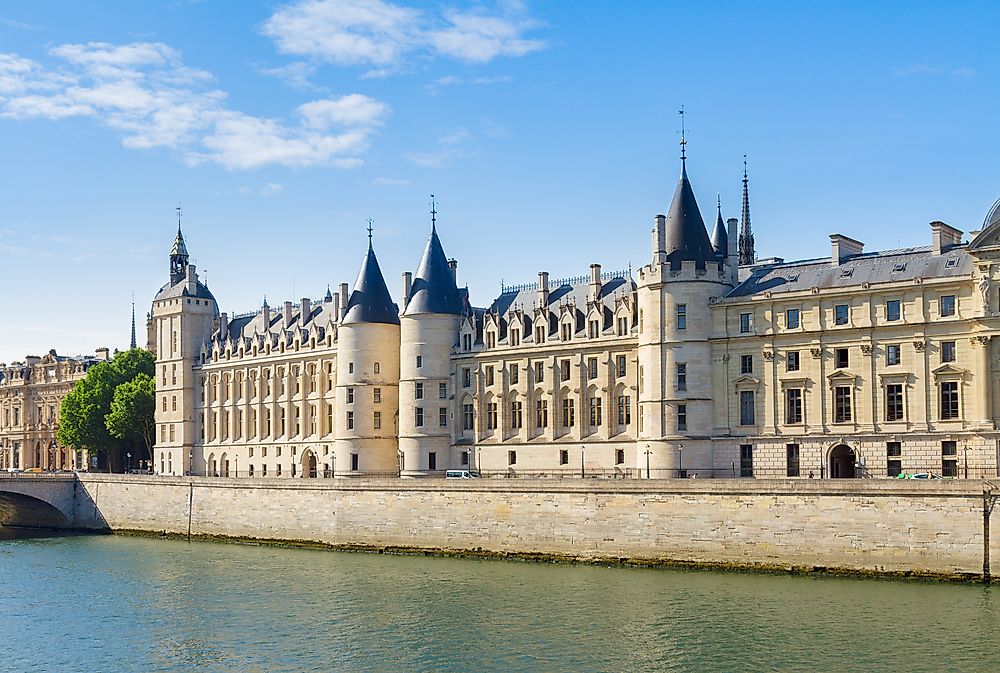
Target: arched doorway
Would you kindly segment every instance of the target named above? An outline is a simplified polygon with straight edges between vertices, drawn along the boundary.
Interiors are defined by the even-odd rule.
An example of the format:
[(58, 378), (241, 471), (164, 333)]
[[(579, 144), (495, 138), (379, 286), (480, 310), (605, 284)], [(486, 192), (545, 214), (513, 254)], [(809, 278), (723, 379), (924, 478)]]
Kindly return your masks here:
[(227, 453), (223, 453), (220, 457), (219, 462), (219, 473), (217, 476), (225, 477), (229, 477), (229, 461)]
[(303, 474), (303, 478), (316, 478), (318, 475), (318, 467), (316, 454), (311, 450), (306, 450), (302, 456)]
[(213, 452), (213, 454), (210, 454), (206, 463), (206, 476), (217, 476), (217, 466), (216, 459)]
[(852, 478), (856, 477), (856, 455), (854, 450), (850, 447), (844, 444), (836, 445), (831, 451), (829, 460), (830, 474), (831, 478)]

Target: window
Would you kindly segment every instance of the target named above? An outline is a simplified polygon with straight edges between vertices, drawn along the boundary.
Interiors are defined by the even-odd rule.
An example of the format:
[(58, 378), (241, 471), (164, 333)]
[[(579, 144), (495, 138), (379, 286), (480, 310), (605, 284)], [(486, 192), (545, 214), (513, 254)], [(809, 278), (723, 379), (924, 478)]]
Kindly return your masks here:
[(518, 346), (520, 342), (520, 331), (517, 329), (511, 329), (510, 335), (509, 342), (511, 346)]
[(494, 366), (486, 366), (484, 372), (485, 370), (486, 385), (491, 387), (494, 383)]
[(511, 401), (511, 429), (518, 430), (522, 428), (523, 417), (522, 419), (523, 403), (519, 400)]
[(463, 340), (463, 351), (470, 351), (472, 347), (472, 334), (464, 334), (462, 338)]
[(469, 431), (474, 429), (474, 406), (471, 404), (463, 404), (463, 430)]
[(600, 331), (599, 322), (592, 320), (588, 322), (588, 338), (596, 338), (600, 335)]
[(416, 367), (421, 369), (422, 365), (422, 356), (417, 354), (416, 359)]
[(791, 477), (796, 477), (800, 476), (800, 448), (798, 444), (786, 444), (786, 476)]
[(515, 450), (509, 450), (508, 453), (508, 465), (511, 466), (515, 465), (517, 462), (517, 454)]
[(590, 423), (590, 427), (597, 427), (602, 425), (602, 412), (601, 397), (592, 397), (589, 399)]
[(497, 402), (492, 402), (487, 404), (487, 430), (491, 431), (496, 429), (498, 421), (497, 418)]
[(547, 400), (536, 400), (536, 421), (535, 426), (540, 429), (546, 427), (548, 423), (547, 414)]
[(955, 295), (943, 295), (940, 299), (940, 315), (943, 317), (954, 316), (956, 311)]
[(486, 331), (486, 348), (494, 348), (496, 345), (496, 334), (493, 330)]
[(800, 326), (800, 309), (788, 309), (786, 312), (786, 329), (798, 329)]
[(940, 417), (943, 420), (950, 420), (959, 418), (959, 408), (958, 383), (953, 381), (949, 381), (940, 383), (940, 400), (941, 404)]
[(562, 424), (564, 428), (573, 427), (575, 422), (574, 400), (570, 398), (563, 398), (563, 413)]
[(354, 430), (354, 411), (347, 411), (347, 430)]
[(355, 402), (354, 398), (355, 392), (354, 388), (350, 387), (348, 388), (347, 389), (347, 403), (351, 404)]
[(373, 390), (373, 403), (377, 404), (381, 404), (381, 388), (376, 386)]
[(835, 367), (839, 369), (847, 368), (849, 365), (849, 348), (837, 348), (835, 351)]
[(687, 431), (687, 404), (677, 404), (677, 431)]
[(415, 411), (414, 421), (415, 427), (423, 427), (424, 418), (423, 413), (423, 407), (415, 407), (414, 411)]
[(559, 465), (568, 465), (569, 460), (568, 451), (564, 449), (559, 451)]
[(624, 395), (618, 396), (618, 421), (619, 425), (627, 425), (631, 423), (630, 396)]
[[(355, 363), (352, 362), (348, 363), (348, 373), (354, 374), (354, 364)], [(279, 371), (279, 375), (280, 377), (280, 373)]]
[(447, 399), (447, 383), (439, 383), (439, 399)]
[(373, 414), (373, 429), (377, 430), (381, 430), (381, 412), (376, 410)]
[(888, 345), (886, 349), (886, 358), (888, 366), (892, 366), (899, 365), (901, 361), (901, 346), (897, 344)]
[(850, 422), (852, 418), (851, 389), (849, 386), (836, 386), (834, 392), (834, 422), (840, 423), (845, 422)]
[(797, 351), (789, 351), (786, 355), (786, 371), (798, 371), (800, 368), (800, 353)]
[(887, 422), (904, 420), (904, 409), (903, 384), (888, 384), (886, 387), (886, 420)]
[(618, 355), (616, 359), (617, 369), (617, 377), (625, 377), (627, 372), (627, 360), (625, 355)]
[(568, 381), (570, 378), (570, 360), (562, 360), (560, 363), (560, 381)]
[(463, 387), (467, 388), (471, 387), (471, 369), (467, 367), (462, 369), (462, 375)]
[(753, 328), (752, 321), (752, 313), (741, 313), (739, 316), (739, 329), (740, 333), (751, 333)]
[(587, 360), (587, 379), (597, 379), (597, 358), (591, 358)]
[(437, 470), (436, 457), (436, 452), (428, 452), (428, 469), (432, 471)]
[(785, 407), (786, 411), (785, 420), (786, 424), (798, 424), (803, 422), (802, 392), (802, 388), (791, 388), (786, 390), (785, 399)]
[(755, 393), (752, 391), (740, 391), (740, 425), (755, 425)]
[(617, 321), (617, 336), (626, 336), (628, 333), (628, 319), (624, 317), (619, 317)]
[(753, 355), (740, 355), (740, 374), (753, 374)]
[(901, 300), (889, 300), (886, 304), (886, 321), (899, 321), (901, 318)]
[(535, 340), (537, 343), (541, 343), (545, 341), (545, 328), (542, 326), (540, 326), (535, 328)]
[(375, 374), (379, 374), (380, 372), (380, 363), (378, 362), (374, 362), (373, 365), (373, 373)]
[(676, 308), (676, 316), (677, 330), (686, 330), (686, 304), (679, 304)]
[(624, 449), (617, 449), (615, 455), (615, 459), (616, 465), (624, 464), (625, 460), (625, 453)]
[(849, 306), (842, 304), (840, 305), (836, 305), (834, 310), (835, 316), (835, 325), (847, 325), (849, 321)]
[(359, 471), (359, 454), (355, 453), (351, 453), (351, 471)]
[(942, 452), (942, 476), (949, 477), (954, 477), (958, 476), (957, 445), (956, 441), (943, 441), (941, 446)]
[(539, 383), (544, 382), (544, 362), (536, 362), (534, 366), (535, 381)]
[(753, 477), (753, 449), (752, 445), (740, 445), (740, 477), (746, 478)]
[(461, 465), (465, 466), (469, 465), (469, 452), (464, 450), (461, 454)]
[(417, 400), (423, 399), (423, 383), (418, 382), (415, 383), (414, 396)]
[(281, 476), (282, 470), (282, 468), (280, 464), (276, 465), (275, 470), (276, 476)]
[(567, 341), (571, 340), (573, 332), (572, 325), (569, 323), (563, 323), (561, 326), (561, 338), (563, 341)]
[(887, 477), (897, 477), (902, 472), (901, 455), (901, 442), (888, 442), (886, 446), (887, 464)]
[(676, 363), (676, 387), (678, 391), (687, 391), (687, 376), (686, 363)]
[(956, 341), (945, 341), (941, 343), (941, 362), (945, 363), (954, 362), (955, 360), (955, 349)]
[(509, 374), (510, 384), (514, 385), (518, 384), (519, 380), (519, 368), (517, 364), (510, 364), (509, 367)]

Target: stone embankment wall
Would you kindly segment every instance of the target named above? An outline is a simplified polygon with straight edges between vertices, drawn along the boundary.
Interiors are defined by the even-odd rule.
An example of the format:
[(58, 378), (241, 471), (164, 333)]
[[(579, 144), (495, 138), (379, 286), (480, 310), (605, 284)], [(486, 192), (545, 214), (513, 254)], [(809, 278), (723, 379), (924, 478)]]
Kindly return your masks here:
[[(782, 569), (914, 574), (960, 577), (982, 575), (984, 557), (983, 481), (920, 482), (887, 480), (812, 481), (800, 480), (547, 481), (507, 480), (446, 481), (441, 479), (377, 481), (305, 479), (215, 479), (81, 474), (74, 515), (77, 526), (171, 534), (319, 543), (336, 547), (384, 548), (492, 555), (507, 555), (671, 564), (682, 563)], [(992, 535), (990, 554), (1000, 568), (1000, 530)]]

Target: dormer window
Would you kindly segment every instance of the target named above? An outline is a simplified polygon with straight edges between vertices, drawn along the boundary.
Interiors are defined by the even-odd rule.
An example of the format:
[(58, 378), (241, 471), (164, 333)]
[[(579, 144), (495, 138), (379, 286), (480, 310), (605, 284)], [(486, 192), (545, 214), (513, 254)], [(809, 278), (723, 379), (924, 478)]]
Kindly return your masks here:
[(840, 277), (843, 278), (848, 278), (852, 276), (853, 274), (853, 268), (845, 268), (841, 269)]
[(953, 268), (957, 266), (958, 262), (957, 258), (953, 258), (946, 261), (946, 268)]
[(510, 346), (518, 346), (520, 343), (520, 329), (512, 329), (510, 332), (510, 336), (509, 340)]
[(900, 263), (894, 264), (892, 271), (893, 272), (901, 272), (905, 270), (906, 268), (906, 263), (904, 262), (905, 263)]
[(573, 332), (572, 329), (572, 325), (569, 323), (563, 323), (561, 327), (561, 340), (566, 341), (571, 341)]

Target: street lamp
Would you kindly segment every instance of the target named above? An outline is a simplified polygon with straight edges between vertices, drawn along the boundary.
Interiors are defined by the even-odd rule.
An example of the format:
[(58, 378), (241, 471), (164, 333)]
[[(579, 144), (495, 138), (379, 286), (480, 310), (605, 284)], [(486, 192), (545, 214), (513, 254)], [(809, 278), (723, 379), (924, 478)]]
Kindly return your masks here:
[(678, 444), (678, 477), (683, 479), (684, 475), (683, 466), (682, 460), (683, 452), (683, 444)]
[(650, 456), (652, 453), (649, 443), (648, 445), (647, 443), (645, 452), (646, 460), (646, 475), (648, 481), (650, 478)]
[(130, 472), (131, 470), (131, 453), (127, 453), (127, 471)]
[(239, 474), (238, 465), (238, 456), (234, 456), (235, 477), (238, 478)]
[(336, 478), (336, 454), (335, 452), (331, 454), (331, 478)]
[(964, 464), (964, 478), (967, 479), (969, 478), (969, 466), (968, 455), (970, 450), (967, 444), (963, 444)]
[(581, 479), (585, 478), (585, 446), (581, 444)]

